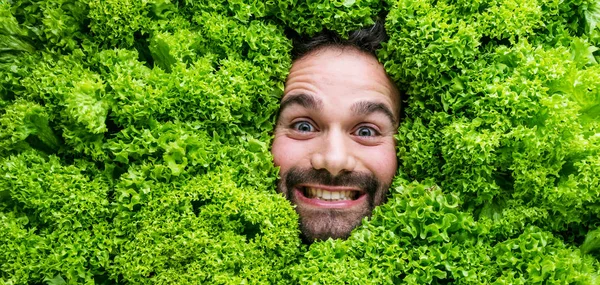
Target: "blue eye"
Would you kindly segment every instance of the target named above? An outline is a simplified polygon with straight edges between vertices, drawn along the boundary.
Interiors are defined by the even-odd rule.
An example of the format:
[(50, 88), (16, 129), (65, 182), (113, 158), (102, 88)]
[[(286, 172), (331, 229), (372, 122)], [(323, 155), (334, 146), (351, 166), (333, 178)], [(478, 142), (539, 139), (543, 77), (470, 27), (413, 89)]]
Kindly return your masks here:
[(300, 132), (312, 132), (314, 131), (314, 127), (308, 122), (304, 121), (300, 121), (300, 122), (295, 123), (292, 125), (293, 129), (294, 129)]
[(377, 131), (370, 127), (361, 127), (356, 130), (355, 135), (362, 137), (370, 137), (375, 136), (378, 134)]

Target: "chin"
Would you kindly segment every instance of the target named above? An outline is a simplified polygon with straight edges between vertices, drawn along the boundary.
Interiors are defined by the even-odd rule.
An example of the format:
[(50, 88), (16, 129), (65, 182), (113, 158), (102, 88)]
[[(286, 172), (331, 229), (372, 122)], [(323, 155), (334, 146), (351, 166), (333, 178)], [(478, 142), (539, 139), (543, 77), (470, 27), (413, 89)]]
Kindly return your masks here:
[(300, 217), (300, 227), (304, 240), (310, 243), (321, 240), (326, 240), (330, 238), (335, 239), (345, 239), (349, 237), (352, 231), (361, 224), (363, 218), (370, 216), (372, 210), (367, 207), (362, 207), (359, 209), (315, 209), (305, 208), (297, 205), (296, 210)]

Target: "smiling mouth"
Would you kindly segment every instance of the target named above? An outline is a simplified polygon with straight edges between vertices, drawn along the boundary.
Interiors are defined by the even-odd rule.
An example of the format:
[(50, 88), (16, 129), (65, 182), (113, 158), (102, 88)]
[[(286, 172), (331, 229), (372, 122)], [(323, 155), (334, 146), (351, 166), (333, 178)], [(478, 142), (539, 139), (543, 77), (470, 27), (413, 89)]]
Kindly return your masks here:
[(350, 201), (357, 200), (361, 195), (360, 191), (353, 190), (331, 191), (326, 190), (318, 188), (310, 187), (302, 187), (302, 194), (306, 197), (310, 199), (315, 199), (332, 202), (337, 201)]

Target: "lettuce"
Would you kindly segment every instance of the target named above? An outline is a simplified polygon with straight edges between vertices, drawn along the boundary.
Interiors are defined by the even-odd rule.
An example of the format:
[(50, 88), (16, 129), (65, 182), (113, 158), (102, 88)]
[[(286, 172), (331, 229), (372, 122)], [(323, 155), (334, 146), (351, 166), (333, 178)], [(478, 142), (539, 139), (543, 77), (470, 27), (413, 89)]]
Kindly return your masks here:
[[(589, 0), (428, 1), (424, 0), (368, 1), (178, 1), (15, 0), (0, 2), (0, 284), (190, 284), (595, 284), (599, 282), (600, 168), (600, 88), (598, 2)], [(269, 147), (284, 82), (291, 64), (291, 34), (311, 35), (325, 29), (344, 33), (376, 22), (383, 21), (390, 38), (377, 53), (380, 60), (405, 97), (403, 120), (396, 135), (400, 166), (387, 200), (345, 240), (327, 240), (304, 246), (299, 238), (298, 219), (292, 205), (274, 190), (279, 170), (273, 166)]]

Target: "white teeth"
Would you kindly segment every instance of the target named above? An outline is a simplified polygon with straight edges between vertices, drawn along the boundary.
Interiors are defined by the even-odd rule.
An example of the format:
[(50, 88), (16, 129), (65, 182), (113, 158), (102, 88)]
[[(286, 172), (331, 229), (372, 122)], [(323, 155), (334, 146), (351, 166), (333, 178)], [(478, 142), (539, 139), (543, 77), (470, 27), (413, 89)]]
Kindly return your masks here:
[(340, 192), (333, 192), (331, 195), (331, 199), (337, 200), (340, 199)]
[(321, 200), (330, 201), (335, 201), (352, 200), (356, 195), (355, 191), (329, 191), (321, 189), (315, 188), (307, 187), (305, 193), (308, 198), (316, 198)]

